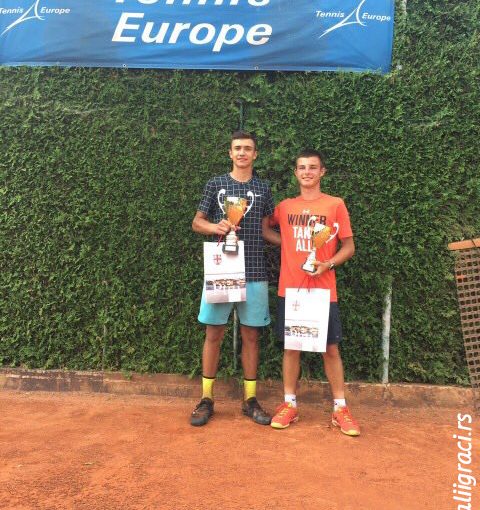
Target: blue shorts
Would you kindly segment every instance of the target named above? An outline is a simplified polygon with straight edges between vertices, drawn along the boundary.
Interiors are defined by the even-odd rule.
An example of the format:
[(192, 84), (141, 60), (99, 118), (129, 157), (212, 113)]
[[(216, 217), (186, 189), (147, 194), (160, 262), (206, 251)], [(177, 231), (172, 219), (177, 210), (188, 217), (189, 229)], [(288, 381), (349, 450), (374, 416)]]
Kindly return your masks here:
[(259, 282), (246, 282), (246, 301), (234, 303), (207, 303), (205, 300), (205, 289), (203, 290), (201, 303), (198, 318), (199, 322), (208, 325), (225, 325), (234, 306), (236, 307), (240, 324), (252, 327), (262, 327), (270, 324), (270, 320), (268, 294), (268, 281), (263, 281)]

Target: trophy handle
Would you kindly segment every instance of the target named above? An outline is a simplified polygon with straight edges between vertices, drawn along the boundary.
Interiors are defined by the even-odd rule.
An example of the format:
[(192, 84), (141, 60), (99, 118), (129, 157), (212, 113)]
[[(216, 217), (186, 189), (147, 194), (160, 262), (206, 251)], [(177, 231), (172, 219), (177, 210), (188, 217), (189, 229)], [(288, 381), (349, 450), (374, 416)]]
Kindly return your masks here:
[(247, 193), (247, 197), (250, 198), (250, 205), (247, 205), (246, 212), (245, 210), (244, 217), (249, 212), (255, 200), (255, 196), (253, 192), (252, 191), (248, 191)]
[(315, 221), (316, 223), (317, 217), (315, 216), (311, 216), (308, 222), (308, 226), (309, 228), (313, 228)]
[(220, 208), (224, 215), (226, 215), (226, 213), (224, 205), (224, 197), (226, 193), (226, 190), (224, 189), (220, 189), (222, 190), (219, 190), (217, 197), (218, 204)]
[(335, 229), (334, 233), (332, 233), (326, 242), (327, 243), (331, 241), (331, 240), (335, 238), (338, 233), (339, 229), (339, 224), (335, 222), (333, 225), (333, 226)]

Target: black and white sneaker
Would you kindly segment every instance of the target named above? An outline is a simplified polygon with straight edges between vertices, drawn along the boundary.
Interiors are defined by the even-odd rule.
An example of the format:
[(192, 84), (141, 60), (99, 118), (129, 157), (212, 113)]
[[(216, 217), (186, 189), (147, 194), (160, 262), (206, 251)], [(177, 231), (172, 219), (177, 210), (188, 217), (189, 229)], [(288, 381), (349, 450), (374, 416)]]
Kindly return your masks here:
[(242, 410), (243, 414), (251, 418), (255, 423), (263, 425), (269, 425), (271, 422), (271, 416), (264, 410), (262, 408), (255, 397), (251, 397), (243, 402), (242, 406)]
[(214, 403), (212, 399), (208, 398), (202, 398), (194, 410), (191, 415), (190, 422), (192, 426), (202, 426), (206, 424), (214, 413)]

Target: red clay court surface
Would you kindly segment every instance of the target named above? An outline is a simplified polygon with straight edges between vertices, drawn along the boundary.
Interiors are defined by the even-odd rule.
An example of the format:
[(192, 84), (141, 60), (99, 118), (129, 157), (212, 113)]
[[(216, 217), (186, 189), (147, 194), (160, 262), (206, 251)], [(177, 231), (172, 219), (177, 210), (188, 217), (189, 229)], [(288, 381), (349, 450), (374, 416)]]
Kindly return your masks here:
[[(369, 407), (364, 406), (352, 410), (362, 426), (362, 435), (357, 438), (347, 437), (331, 426), (329, 403), (301, 406), (300, 421), (284, 431), (257, 425), (241, 415), (239, 402), (223, 399), (216, 402), (216, 414), (206, 427), (190, 427), (188, 417), (196, 402), (190, 399), (172, 399), (144, 396), (128, 396), (76, 393), (31, 393), (0, 391), (0, 509), (5, 510), (54, 510), (61, 509), (92, 510), (168, 509), (181, 510), (296, 510), (376, 510), (457, 509), (458, 503), (452, 499), (452, 484), (457, 481), (457, 443), (451, 436), (457, 432), (457, 413), (471, 414), (472, 418), (473, 474), (480, 480), (480, 431), (472, 409)], [(271, 412), (277, 403), (270, 400), (265, 405)], [(472, 509), (479, 495), (473, 494)]]

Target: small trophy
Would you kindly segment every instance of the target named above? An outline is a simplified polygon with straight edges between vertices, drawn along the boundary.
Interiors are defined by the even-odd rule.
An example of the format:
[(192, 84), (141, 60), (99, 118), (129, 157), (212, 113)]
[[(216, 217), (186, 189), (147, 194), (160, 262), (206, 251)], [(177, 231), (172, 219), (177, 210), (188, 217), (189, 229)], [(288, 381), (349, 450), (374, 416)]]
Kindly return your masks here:
[(305, 262), (302, 266), (302, 269), (307, 272), (315, 273), (316, 269), (314, 263), (316, 259), (316, 252), (317, 248), (321, 248), (324, 244), (332, 239), (338, 231), (338, 227), (334, 235), (331, 235), (331, 228), (318, 222), (316, 216), (312, 216), (309, 221), (308, 225), (310, 229), (311, 237), (311, 242), (312, 248)]
[(238, 237), (235, 232), (235, 228), (239, 223), (243, 217), (247, 208), (247, 201), (245, 198), (231, 197), (225, 197), (224, 211), (228, 221), (232, 224), (232, 228), (227, 235), (222, 249), (225, 254), (238, 254)]

